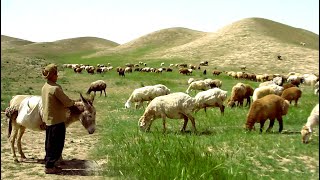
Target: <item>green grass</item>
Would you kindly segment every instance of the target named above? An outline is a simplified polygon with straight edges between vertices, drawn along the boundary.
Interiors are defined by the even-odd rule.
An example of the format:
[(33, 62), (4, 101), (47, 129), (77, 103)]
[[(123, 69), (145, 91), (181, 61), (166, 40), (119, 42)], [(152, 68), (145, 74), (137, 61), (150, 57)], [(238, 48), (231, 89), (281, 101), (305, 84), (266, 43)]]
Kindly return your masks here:
[[(284, 134), (277, 133), (279, 127), (276, 121), (272, 133), (260, 133), (256, 131), (247, 132), (243, 129), (248, 111), (248, 107), (226, 108), (223, 117), (218, 108), (209, 109), (206, 114), (202, 109), (195, 116), (198, 133), (189, 133), (191, 128), (189, 123), (185, 134), (180, 132), (183, 121), (167, 119), (167, 133), (162, 132), (162, 119), (155, 120), (149, 133), (140, 132), (138, 128), (138, 120), (143, 113), (144, 109), (124, 109), (124, 104), (134, 89), (147, 85), (164, 84), (173, 92), (185, 92), (188, 86), (187, 82), (190, 77), (197, 79), (209, 78), (222, 80), (222, 89), (228, 91), (229, 98), (232, 87), (239, 82), (247, 83), (256, 88), (259, 83), (246, 80), (235, 80), (223, 74), (215, 77), (210, 73), (213, 69), (239, 71), (238, 60), (244, 60), (240, 55), (246, 51), (233, 53), (233, 40), (226, 36), (216, 39), (221, 44), (210, 49), (206, 46), (201, 46), (193, 51), (192, 58), (185, 58), (188, 53), (166, 59), (159, 57), (148, 57), (144, 55), (175, 46), (159, 39), (155, 39), (158, 45), (150, 41), (148, 46), (139, 44), (135, 47), (128, 48), (126, 52), (110, 53), (100, 57), (82, 58), (97, 51), (96, 49), (84, 49), (78, 50), (76, 46), (69, 50), (60, 51), (40, 46), (35, 49), (27, 47), (2, 51), (1, 68), (1, 111), (6, 108), (11, 97), (18, 94), (29, 94), (40, 95), (44, 80), (41, 76), (41, 68), (48, 63), (57, 63), (59, 67), (59, 77), (58, 82), (71, 98), (77, 99), (80, 92), (84, 94), (87, 90), (91, 82), (100, 79), (107, 82), (107, 97), (101, 96), (98, 91), (94, 104), (97, 110), (97, 129), (95, 133), (99, 134), (99, 141), (90, 153), (90, 158), (97, 160), (104, 159), (107, 163), (102, 165), (102, 175), (106, 177), (114, 177), (118, 179), (282, 179), (319, 179), (319, 129), (315, 129), (312, 141), (308, 144), (302, 144), (299, 131), (306, 121), (308, 116), (312, 109), (319, 101), (319, 97), (313, 94), (312, 87), (301, 86), (303, 93), (297, 107), (291, 105), (288, 114), (283, 117), (284, 123)], [(159, 67), (163, 61), (166, 65), (180, 63), (195, 64), (207, 59), (211, 62), (208, 66), (196, 71), (190, 76), (181, 75), (176, 68), (171, 72), (165, 72), (161, 74), (133, 72), (121, 78), (116, 72), (114, 68), (130, 63), (146, 62), (149, 67)], [(309, 62), (300, 61), (292, 56), (280, 66), (276, 67), (261, 57), (269, 57), (271, 53), (266, 53), (261, 46), (260, 51), (255, 48), (256, 56), (247, 57), (249, 72), (266, 73), (264, 68), (273, 73), (287, 74), (292, 66), (296, 68)], [(78, 63), (94, 65), (111, 63), (114, 69), (103, 74), (88, 75), (85, 71), (81, 74), (76, 74), (70, 69), (61, 69), (64, 63)], [(190, 39), (184, 40), (183, 35), (178, 38), (177, 44), (186, 43), (196, 37), (191, 34)], [(170, 35), (160, 34), (169, 39), (175, 36), (175, 32)], [(244, 46), (235, 44), (234, 46), (240, 51)], [(312, 44), (311, 49), (318, 49), (318, 44)], [(288, 42), (289, 37), (285, 36), (280, 40)], [(209, 73), (205, 76), (201, 73), (205, 69)], [(296, 53), (300, 56), (304, 56), (302, 51)], [(288, 27), (282, 27), (282, 32), (286, 31)], [(273, 28), (280, 25), (271, 23)], [(220, 64), (230, 60), (230, 64)], [(216, 45), (216, 41), (212, 41), (211, 45)], [(260, 43), (251, 45), (260, 47)], [(192, 97), (197, 93), (191, 92)], [(235, 55), (228, 57), (228, 53)], [(268, 127), (268, 120), (264, 128)], [(271, 67), (266, 66), (266, 61)], [(20, 168), (19, 165), (12, 168)], [(292, 41), (286, 43), (297, 43)], [(266, 34), (271, 36), (275, 34)]]
[[(110, 161), (102, 167), (104, 176), (111, 176), (123, 179), (272, 179), (281, 179), (285, 178), (294, 179), (299, 179), (303, 178), (316, 179), (319, 173), (318, 168), (318, 159), (319, 141), (317, 141), (318, 133), (317, 129), (312, 142), (306, 145), (301, 143), (299, 131), (314, 106), (318, 101), (318, 97), (312, 94), (312, 88), (302, 86), (303, 94), (298, 107), (290, 106), (288, 115), (284, 117), (284, 130), (288, 132), (281, 134), (277, 133), (279, 127), (276, 121), (272, 133), (259, 133), (258, 131), (246, 132), (243, 128), (248, 110), (248, 107), (238, 108), (226, 108), (224, 117), (217, 108), (209, 109), (206, 114), (202, 109), (195, 116), (198, 133), (179, 133), (183, 121), (167, 119), (167, 133), (162, 133), (162, 120), (158, 119), (153, 123), (150, 133), (139, 132), (137, 123), (144, 110), (124, 109), (124, 104), (134, 88), (140, 87), (141, 84), (147, 85), (161, 83), (170, 88), (172, 92), (185, 91), (187, 87), (186, 80), (191, 76), (183, 76), (176, 72), (159, 74), (147, 73), (143, 74), (135, 72), (122, 79), (112, 72), (106, 81), (111, 85), (106, 97), (96, 97), (96, 105), (98, 113), (98, 130), (101, 135), (101, 140), (91, 155), (96, 159), (106, 158)], [(230, 97), (231, 88), (239, 81), (223, 75), (217, 77), (223, 81), (222, 89), (227, 90)], [(204, 78), (199, 71), (191, 77), (199, 79)], [(241, 81), (257, 87), (258, 83), (250, 81)], [(303, 158), (309, 157), (313, 161), (306, 162)], [(264, 128), (268, 127), (268, 120)], [(187, 130), (190, 130), (190, 123)], [(258, 123), (255, 128), (258, 129)]]

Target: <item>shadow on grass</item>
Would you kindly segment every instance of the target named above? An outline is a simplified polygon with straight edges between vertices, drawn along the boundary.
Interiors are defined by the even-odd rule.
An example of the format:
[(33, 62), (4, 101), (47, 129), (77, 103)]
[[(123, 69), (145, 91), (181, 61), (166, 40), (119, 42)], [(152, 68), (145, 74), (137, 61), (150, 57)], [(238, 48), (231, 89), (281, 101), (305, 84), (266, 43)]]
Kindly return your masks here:
[[(84, 160), (76, 159), (73, 159), (69, 160), (64, 160), (59, 163), (58, 166), (62, 168), (62, 172), (56, 175), (61, 175), (80, 176), (95, 176), (100, 175), (99, 167), (97, 163), (94, 161)], [(45, 164), (44, 160), (42, 159), (38, 159), (30, 158), (20, 162), (25, 163), (34, 163)]]

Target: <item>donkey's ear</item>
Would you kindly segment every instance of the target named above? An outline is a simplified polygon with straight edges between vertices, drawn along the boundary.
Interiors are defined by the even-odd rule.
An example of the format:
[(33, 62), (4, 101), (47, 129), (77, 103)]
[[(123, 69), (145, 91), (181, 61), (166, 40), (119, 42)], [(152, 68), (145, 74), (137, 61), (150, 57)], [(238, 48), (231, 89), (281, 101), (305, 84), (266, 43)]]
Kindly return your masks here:
[(87, 100), (83, 97), (81, 93), (80, 92), (80, 97), (82, 101), (86, 104), (88, 104)]

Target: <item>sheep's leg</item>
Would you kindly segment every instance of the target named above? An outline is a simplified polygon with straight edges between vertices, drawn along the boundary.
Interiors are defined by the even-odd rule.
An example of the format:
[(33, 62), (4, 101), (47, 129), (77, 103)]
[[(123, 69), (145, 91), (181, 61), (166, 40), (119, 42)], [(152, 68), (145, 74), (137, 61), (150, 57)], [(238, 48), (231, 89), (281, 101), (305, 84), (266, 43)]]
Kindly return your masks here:
[(266, 132), (270, 132), (272, 130), (274, 123), (275, 120), (274, 119), (270, 119), (270, 123), (268, 129), (267, 128)]
[(17, 147), (20, 154), (21, 158), (22, 161), (26, 159), (26, 157), (22, 150), (21, 141), (21, 140), (26, 128), (22, 126), (20, 126), (18, 133), (17, 143)]
[(198, 131), (196, 129), (195, 121), (194, 117), (190, 114), (187, 114), (187, 117), (191, 120), (193, 132), (194, 132)]
[(102, 94), (102, 89), (100, 92), (100, 98)]
[(282, 116), (278, 117), (277, 119), (279, 123), (279, 133), (282, 132), (283, 128), (283, 123)]
[(249, 105), (250, 108), (251, 99), (250, 101), (250, 97), (251, 96), (247, 97), (247, 101), (245, 106)]
[(295, 106), (297, 106), (298, 100), (299, 99), (295, 100)]
[(219, 107), (222, 115), (224, 115), (224, 111), (225, 107), (224, 105), (220, 105)]
[(164, 115), (162, 115), (163, 123), (163, 133), (167, 132), (166, 131), (166, 116)]
[(260, 133), (262, 133), (264, 124), (265, 122), (266, 121), (262, 120), (260, 122)]
[(184, 121), (184, 123), (180, 131), (183, 132), (185, 132), (188, 121), (188, 117), (185, 115), (183, 115)]
[(105, 98), (106, 96), (106, 92), (104, 88)]

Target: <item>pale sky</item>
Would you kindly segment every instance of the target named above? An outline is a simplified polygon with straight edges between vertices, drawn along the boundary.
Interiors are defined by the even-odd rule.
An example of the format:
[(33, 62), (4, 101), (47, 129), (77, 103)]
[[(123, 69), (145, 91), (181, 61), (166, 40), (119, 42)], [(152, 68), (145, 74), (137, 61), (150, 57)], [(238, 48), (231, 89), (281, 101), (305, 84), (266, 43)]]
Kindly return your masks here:
[(182, 27), (205, 32), (214, 32), (225, 26), (242, 19), (252, 17), (258, 17), (271, 20), (291, 26), (308, 30), (313, 32), (319, 34), (319, 0), (1, 0), (1, 34), (35, 42), (50, 42), (63, 39), (88, 36), (101, 38), (113, 41), (120, 44), (125, 43), (158, 30), (175, 27)]

